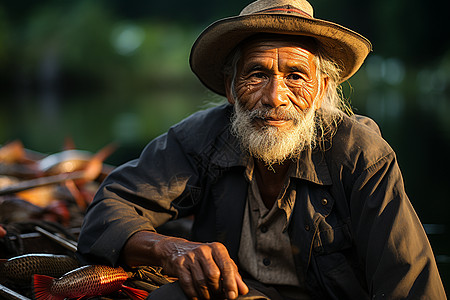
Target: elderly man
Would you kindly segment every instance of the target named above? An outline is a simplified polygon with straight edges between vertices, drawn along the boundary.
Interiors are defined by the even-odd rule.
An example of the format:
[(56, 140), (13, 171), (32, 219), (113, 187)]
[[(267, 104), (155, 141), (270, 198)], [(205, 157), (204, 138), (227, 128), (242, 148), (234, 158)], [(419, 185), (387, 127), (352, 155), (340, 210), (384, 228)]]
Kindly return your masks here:
[[(193, 71), (209, 89), (226, 97), (230, 103), (193, 114), (147, 145), (140, 158), (117, 168), (104, 182), (87, 213), (79, 241), (79, 254), (85, 261), (115, 265), (160, 265), (166, 273), (179, 278), (176, 283), (163, 286), (150, 295), (150, 299), (220, 298), (237, 299), (445, 299), (445, 293), (427, 237), (406, 195), (394, 152), (382, 138), (376, 125), (370, 119), (352, 114), (339, 96), (339, 84), (351, 77), (359, 68), (371, 49), (371, 43), (360, 35), (337, 24), (314, 18), (312, 6), (305, 0), (258, 0), (245, 8), (239, 16), (223, 19), (211, 25), (199, 36), (192, 49), (190, 61)], [(165, 222), (194, 214), (191, 240), (161, 235), (156, 229)]]

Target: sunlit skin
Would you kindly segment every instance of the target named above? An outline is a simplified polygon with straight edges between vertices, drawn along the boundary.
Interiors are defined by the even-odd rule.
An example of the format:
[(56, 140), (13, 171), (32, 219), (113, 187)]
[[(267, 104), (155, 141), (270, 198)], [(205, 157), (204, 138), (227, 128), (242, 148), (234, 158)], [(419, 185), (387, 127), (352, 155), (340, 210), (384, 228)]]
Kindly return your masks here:
[[(259, 127), (268, 126), (276, 126), (280, 130), (288, 130), (293, 125), (293, 121), (282, 117), (281, 111), (295, 110), (302, 112), (309, 108), (318, 109), (321, 105), (328, 81), (328, 77), (323, 76), (320, 83), (316, 75), (316, 67), (314, 61), (314, 54), (315, 44), (311, 40), (294, 37), (270, 38), (264, 37), (260, 39), (255, 39), (243, 45), (241, 61), (238, 65), (235, 83), (236, 97), (244, 108), (251, 111), (265, 106), (272, 108), (274, 113), (268, 118), (256, 118), (254, 125)], [(278, 165), (271, 165), (269, 169), (262, 161), (256, 161), (255, 168), (255, 174), (263, 201), (268, 208), (272, 207), (279, 194), (289, 167), (290, 160)], [(229, 89), (226, 96), (232, 105), (236, 101)], [(227, 78), (226, 83), (230, 86), (231, 78)]]
[[(254, 40), (243, 45), (241, 62), (238, 67), (235, 85), (236, 96), (245, 109), (251, 110), (266, 106), (279, 109), (303, 111), (312, 106), (316, 109), (320, 107), (325, 88), (320, 89), (321, 93), (319, 96), (319, 82), (316, 75), (316, 67), (313, 60), (315, 45), (308, 40), (302, 40), (298, 38), (289, 38), (283, 37), (283, 39), (270, 39)], [(257, 126), (275, 126), (281, 129), (288, 129), (292, 121), (283, 119), (275, 113), (269, 118), (255, 120)], [(234, 105), (234, 99), (228, 92), (228, 101)], [(326, 76), (322, 81), (322, 87), (326, 87), (327, 81)]]

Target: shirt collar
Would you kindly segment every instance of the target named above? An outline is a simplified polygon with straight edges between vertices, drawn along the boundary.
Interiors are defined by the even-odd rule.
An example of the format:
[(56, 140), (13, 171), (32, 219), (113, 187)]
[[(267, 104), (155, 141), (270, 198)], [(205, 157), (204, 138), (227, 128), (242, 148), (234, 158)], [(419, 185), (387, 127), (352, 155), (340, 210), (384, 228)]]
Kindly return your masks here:
[(293, 208), (295, 204), (296, 197), (295, 182), (291, 181), (291, 178), (295, 177), (295, 173), (297, 169), (297, 164), (291, 165), (288, 172), (288, 176), (285, 180), (283, 187), (280, 192), (280, 194), (275, 204), (277, 208), (274, 207), (268, 208), (265, 207), (262, 201), (258, 186), (255, 179), (253, 177), (254, 163), (252, 159), (246, 169), (245, 175), (247, 180), (250, 183), (249, 188), (248, 202), (253, 202), (251, 206), (253, 210), (258, 210), (260, 216), (275, 214), (274, 210), (279, 209), (284, 211), (286, 219), (284, 220), (284, 224), (282, 230), (284, 233), (289, 225), (292, 214)]
[(311, 150), (307, 150), (302, 152), (297, 162), (297, 169), (292, 176), (300, 179), (307, 180), (320, 185), (331, 185), (332, 183), (331, 177), (327, 163), (325, 157), (324, 152), (319, 150)]
[[(231, 134), (229, 126), (218, 137), (213, 146), (215, 150), (212, 155), (211, 162), (219, 167), (226, 168), (240, 166), (246, 168), (246, 173), (247, 177), (252, 175), (253, 165), (252, 159), (241, 150), (237, 138)], [(321, 185), (331, 185), (332, 181), (327, 164), (325, 160), (324, 152), (319, 150), (309, 150), (309, 149), (302, 152), (296, 164), (296, 169), (291, 173), (293, 177), (309, 181)]]

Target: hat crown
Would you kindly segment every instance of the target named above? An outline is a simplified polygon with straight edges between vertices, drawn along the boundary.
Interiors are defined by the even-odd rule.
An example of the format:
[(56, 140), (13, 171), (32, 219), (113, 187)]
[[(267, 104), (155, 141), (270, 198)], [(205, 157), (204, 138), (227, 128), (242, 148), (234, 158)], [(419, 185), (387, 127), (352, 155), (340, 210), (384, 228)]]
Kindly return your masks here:
[[(248, 5), (241, 11), (240, 16), (258, 13), (266, 12), (277, 13), (275, 12), (284, 13), (288, 13), (292, 10), (298, 10), (312, 18), (313, 16), (313, 8), (309, 2), (305, 0), (258, 0), (253, 2)], [(281, 6), (285, 10), (277, 10), (277, 8), (281, 8)]]

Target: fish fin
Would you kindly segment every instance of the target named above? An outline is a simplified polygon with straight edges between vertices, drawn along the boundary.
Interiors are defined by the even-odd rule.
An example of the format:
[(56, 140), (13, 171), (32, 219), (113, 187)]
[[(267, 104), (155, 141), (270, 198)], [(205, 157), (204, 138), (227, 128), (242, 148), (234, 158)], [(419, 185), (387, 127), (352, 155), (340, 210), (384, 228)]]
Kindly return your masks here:
[(149, 293), (146, 291), (126, 286), (123, 285), (121, 289), (124, 292), (131, 298), (134, 300), (144, 300), (148, 297)]
[(33, 274), (33, 291), (34, 299), (39, 300), (55, 300), (64, 299), (64, 297), (60, 297), (51, 295), (50, 290), (51, 287), (53, 283), (54, 278), (44, 275), (35, 274), (34, 276)]

